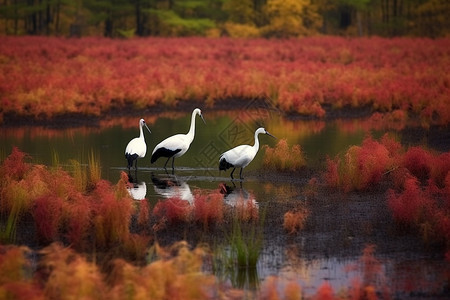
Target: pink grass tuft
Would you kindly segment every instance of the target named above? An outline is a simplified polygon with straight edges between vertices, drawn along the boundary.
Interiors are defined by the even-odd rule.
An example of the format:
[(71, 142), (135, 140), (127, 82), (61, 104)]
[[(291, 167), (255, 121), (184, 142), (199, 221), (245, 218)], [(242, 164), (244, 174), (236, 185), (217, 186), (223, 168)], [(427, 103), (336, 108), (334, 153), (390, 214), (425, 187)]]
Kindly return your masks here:
[(63, 211), (63, 206), (64, 204), (62, 199), (56, 195), (48, 194), (50, 195), (45, 195), (34, 200), (34, 205), (32, 213), (36, 224), (37, 231), (41, 238), (46, 242), (50, 242), (56, 240), (58, 236), (58, 231), (61, 225), (61, 219)]
[(222, 223), (224, 218), (223, 194), (221, 194), (219, 190), (217, 190), (207, 194), (196, 193), (194, 200), (194, 207), (193, 211), (195, 220), (201, 223), (205, 226), (212, 223)]
[(401, 165), (409, 170), (411, 174), (418, 178), (419, 180), (424, 181), (430, 178), (430, 174), (433, 162), (433, 158), (431, 154), (425, 150), (419, 147), (411, 147), (405, 154), (402, 160)]
[(188, 222), (190, 219), (192, 208), (189, 202), (185, 200), (178, 198), (170, 198), (158, 201), (153, 210), (153, 214), (157, 217), (161, 219), (166, 219), (169, 223)]
[(28, 158), (28, 155), (21, 151), (17, 147), (13, 147), (11, 154), (4, 160), (0, 168), (0, 174), (3, 179), (8, 178), (15, 180), (19, 180), (23, 178), (26, 172), (30, 169), (30, 165), (24, 161)]
[(316, 295), (312, 298), (315, 300), (331, 300), (338, 299), (334, 296), (334, 292), (333, 289), (329, 283), (327, 282), (323, 282), (318, 289)]

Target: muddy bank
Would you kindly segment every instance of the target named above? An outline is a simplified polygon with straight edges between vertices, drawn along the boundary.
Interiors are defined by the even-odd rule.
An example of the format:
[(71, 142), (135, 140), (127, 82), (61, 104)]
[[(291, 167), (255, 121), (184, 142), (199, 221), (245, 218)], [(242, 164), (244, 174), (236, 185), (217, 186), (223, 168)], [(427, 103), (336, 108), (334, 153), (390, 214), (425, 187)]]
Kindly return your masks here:
[[(12, 113), (4, 113), (0, 127), (26, 126), (47, 126), (53, 128), (63, 128), (83, 126), (98, 126), (101, 120), (127, 116), (131, 116), (139, 117), (144, 115), (148, 115), (171, 112), (183, 112), (190, 113), (194, 108), (198, 107), (202, 109), (205, 113), (209, 111), (216, 111), (257, 110), (262, 110), (280, 115), (286, 118), (294, 120), (321, 120), (326, 121), (340, 119), (354, 119), (370, 117), (375, 112), (383, 113), (382, 111), (378, 111), (369, 105), (359, 107), (345, 106), (337, 108), (329, 104), (323, 104), (322, 107), (325, 112), (324, 117), (318, 117), (313, 115), (301, 114), (294, 112), (284, 111), (280, 109), (273, 103), (265, 98), (259, 99), (252, 99), (228, 98), (230, 99), (217, 100), (212, 103), (207, 103), (203, 100), (193, 100), (185, 101), (181, 100), (173, 103), (173, 105), (159, 104), (138, 109), (132, 104), (118, 106), (114, 106), (98, 115), (82, 113), (67, 113), (59, 115), (49, 116), (43, 114), (35, 116), (33, 115), (23, 115)], [(418, 120), (418, 116), (413, 116), (410, 118)]]

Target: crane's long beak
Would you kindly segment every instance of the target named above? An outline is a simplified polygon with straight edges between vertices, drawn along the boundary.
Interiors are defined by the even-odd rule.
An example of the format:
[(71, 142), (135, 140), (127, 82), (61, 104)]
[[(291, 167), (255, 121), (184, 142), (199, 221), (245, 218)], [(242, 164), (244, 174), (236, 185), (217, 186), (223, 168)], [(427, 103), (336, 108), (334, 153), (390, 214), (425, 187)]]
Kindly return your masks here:
[(146, 124), (145, 122), (144, 124), (145, 126), (149, 132), (150, 134), (151, 132), (147, 125)]
[(276, 139), (277, 139), (277, 138), (268, 132), (266, 130), (266, 134)]
[(205, 121), (203, 116), (201, 113), (200, 116), (206, 126), (206, 121)]

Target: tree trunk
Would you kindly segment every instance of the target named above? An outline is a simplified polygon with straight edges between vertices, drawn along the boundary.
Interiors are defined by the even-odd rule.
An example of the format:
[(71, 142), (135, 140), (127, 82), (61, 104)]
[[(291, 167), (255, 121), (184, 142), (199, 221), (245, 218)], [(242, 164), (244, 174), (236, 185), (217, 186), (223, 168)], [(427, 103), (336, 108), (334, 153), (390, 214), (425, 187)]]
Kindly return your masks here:
[(17, 7), (17, 0), (14, 0), (14, 34), (17, 35), (18, 33), (18, 20), (19, 22)]
[[(9, 33), (8, 32), (8, 23), (9, 21), (7, 17), (5, 19), (5, 26), (4, 31), (5, 29), (5, 34)], [(4, 0), (4, 4), (2, 4), (6, 7), (10, 5), (8, 5), (8, 0)]]
[(112, 15), (111, 11), (109, 11), (108, 16), (105, 21), (104, 34), (105, 37), (112, 37), (113, 31), (113, 24)]
[(52, 23), (52, 19), (51, 8), (50, 4), (47, 0), (46, 11), (46, 15), (45, 26), (46, 34), (49, 35), (50, 33), (50, 24)]
[(58, 0), (56, 4), (55, 13), (55, 31), (56, 35), (58, 35), (60, 34), (59, 30), (60, 14), (60, 1)]
[(393, 19), (395, 20), (397, 16), (397, 0), (393, 0)]
[(389, 0), (382, 0), (382, 15), (383, 15), (382, 19), (384, 23), (389, 23)]
[(361, 13), (359, 10), (356, 10), (356, 16), (357, 24), (358, 34), (360, 37), (363, 36), (362, 20)]
[(138, 36), (142, 36), (143, 34), (143, 24), (141, 8), (141, 2), (140, 0), (136, 0), (135, 9), (136, 27), (136, 33)]

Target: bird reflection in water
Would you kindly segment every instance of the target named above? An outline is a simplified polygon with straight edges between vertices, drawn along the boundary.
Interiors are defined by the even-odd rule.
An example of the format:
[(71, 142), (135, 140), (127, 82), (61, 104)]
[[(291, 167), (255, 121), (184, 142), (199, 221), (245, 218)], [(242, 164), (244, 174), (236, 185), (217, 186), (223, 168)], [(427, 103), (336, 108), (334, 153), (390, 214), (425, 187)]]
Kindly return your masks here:
[(240, 206), (253, 207), (257, 209), (259, 205), (254, 196), (251, 192), (247, 191), (243, 186), (242, 181), (239, 183), (239, 187), (232, 181), (233, 186), (230, 186), (224, 183), (221, 184), (221, 193), (224, 194), (224, 203), (232, 207)]
[(175, 175), (163, 174), (165, 175), (158, 176), (152, 173), (151, 178), (156, 193), (166, 198), (177, 198), (188, 201), (192, 205), (194, 201), (194, 197), (188, 184), (183, 180), (179, 178)]
[(132, 174), (128, 172), (128, 180), (132, 185), (133, 186), (128, 186), (127, 189), (131, 197), (135, 200), (144, 200), (146, 197), (147, 190), (146, 183), (143, 181), (139, 182), (137, 175), (137, 171), (136, 170), (134, 177), (130, 175)]
[[(259, 216), (259, 206), (252, 192), (247, 191), (242, 185), (242, 180), (239, 184), (238, 188), (233, 180), (231, 186), (224, 183), (220, 183), (220, 191), (224, 196), (224, 203), (232, 209), (234, 218), (232, 231), (234, 236), (231, 243), (231, 251), (236, 255), (245, 255), (246, 264), (240, 264), (231, 271), (230, 278), (233, 286), (240, 289), (256, 291), (258, 289), (260, 280), (256, 263), (250, 263), (250, 257), (249, 253), (254, 251), (258, 252), (261, 250), (255, 250), (260, 246), (256, 246), (262, 239), (262, 229)], [(243, 254), (241, 246), (236, 246), (242, 242), (244, 246)], [(246, 222), (251, 220), (253, 222)]]

